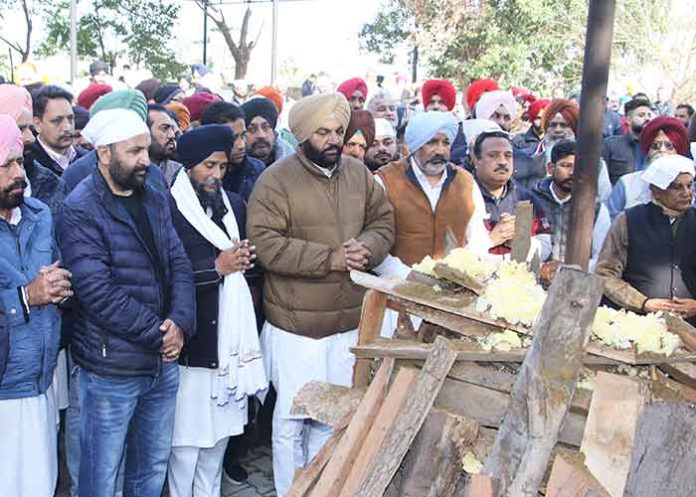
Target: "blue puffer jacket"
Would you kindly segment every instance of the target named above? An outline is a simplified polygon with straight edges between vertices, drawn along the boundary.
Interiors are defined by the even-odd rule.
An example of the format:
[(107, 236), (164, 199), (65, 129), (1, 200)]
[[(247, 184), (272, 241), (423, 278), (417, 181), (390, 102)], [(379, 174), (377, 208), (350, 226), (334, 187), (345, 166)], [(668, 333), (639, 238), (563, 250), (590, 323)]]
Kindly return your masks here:
[[(29, 314), (25, 314), (17, 288), (29, 284), (36, 276), (42, 266), (48, 266), (58, 258), (53, 237), (53, 223), (52, 216), (47, 206), (34, 198), (26, 198), (21, 208), (21, 220), (17, 226), (12, 226), (3, 220), (0, 221), (0, 301), (5, 313), (5, 318), (9, 336), (5, 353), (6, 363), (4, 373), (0, 372), (0, 400), (30, 397), (44, 393), (52, 382), (59, 347), (61, 318), (58, 309), (52, 305), (31, 308)], [(0, 343), (0, 355), (3, 348)]]
[(165, 318), (169, 318), (182, 328), (189, 338), (195, 331), (195, 288), (191, 265), (173, 225), (168, 201), (163, 193), (144, 185), (143, 204), (152, 228), (164, 279), (162, 286), (146, 245), (127, 211), (114, 197), (99, 170), (95, 170), (89, 178), (79, 184), (67, 198), (57, 226), (57, 236), (65, 264), (73, 275), (73, 286), (77, 300), (74, 319), (71, 351), (78, 364), (92, 373), (107, 376), (150, 376), (159, 374), (162, 334), (159, 328)]

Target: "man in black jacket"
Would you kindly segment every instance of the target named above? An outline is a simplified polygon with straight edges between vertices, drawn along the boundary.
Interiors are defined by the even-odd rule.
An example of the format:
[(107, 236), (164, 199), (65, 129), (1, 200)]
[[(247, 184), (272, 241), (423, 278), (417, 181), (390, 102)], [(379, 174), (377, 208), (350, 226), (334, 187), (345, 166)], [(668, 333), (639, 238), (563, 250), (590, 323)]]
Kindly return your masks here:
[(247, 395), (253, 395), (268, 387), (262, 363), (251, 294), (242, 273), (254, 267), (255, 249), (245, 238), (246, 211), (243, 199), (239, 195), (224, 191), (222, 186), (234, 140), (233, 131), (227, 125), (203, 125), (181, 136), (179, 140), (179, 157), (185, 169), (178, 174), (170, 191), (173, 222), (195, 271), (197, 321), (195, 337), (187, 343), (180, 357), (180, 387), (177, 399), (173, 444), (168, 473), (169, 491), (172, 497), (189, 496), (195, 480), (197, 490), (206, 495), (220, 495), (223, 457), (230, 437), (241, 434), (247, 421)]
[(75, 132), (74, 121), (74, 112), (72, 107), (73, 95), (58, 86), (47, 85), (43, 87), (32, 96), (33, 102), (33, 122), (37, 135), (37, 139), (32, 149), (32, 159), (50, 170), (58, 176), (62, 176), (65, 169), (76, 160), (85, 155), (87, 151), (74, 147)]

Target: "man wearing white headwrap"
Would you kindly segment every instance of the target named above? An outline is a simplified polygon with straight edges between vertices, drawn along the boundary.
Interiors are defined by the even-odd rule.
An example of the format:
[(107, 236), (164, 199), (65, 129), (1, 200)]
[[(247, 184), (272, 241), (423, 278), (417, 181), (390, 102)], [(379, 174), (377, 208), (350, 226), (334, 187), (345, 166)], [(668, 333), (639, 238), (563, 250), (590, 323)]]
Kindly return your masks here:
[(400, 156), (396, 131), (390, 122), (383, 118), (375, 119), (375, 137), (372, 144), (368, 144), (368, 148), (365, 155), (365, 162), (369, 169), (374, 172), (381, 167), (391, 162), (399, 160)]
[(348, 274), (351, 269), (370, 270), (385, 258), (393, 242), (393, 213), (386, 196), (362, 162), (341, 153), (350, 111), (348, 101), (341, 93), (328, 93), (304, 98), (294, 105), (289, 116), (290, 128), (300, 143), (295, 152), (268, 167), (258, 180), (249, 202), (247, 228), (248, 237), (257, 248), (258, 260), (265, 270), (264, 307), (267, 320), (262, 333), (262, 350), (269, 377), (276, 388), (278, 396), (273, 418), (272, 440), (275, 487), (278, 496), (284, 497), (291, 486), (295, 470), (309, 462), (331, 434), (330, 427), (290, 413), (293, 396), (307, 382), (315, 380), (344, 385), (351, 385), (354, 356), (348, 351), (356, 342), (364, 291), (352, 283)]
[(480, 191), (471, 174), (450, 162), (450, 148), (458, 129), (458, 123), (450, 112), (433, 112), (417, 114), (407, 125), (405, 136), (411, 155), (397, 162), (393, 162), (379, 169), (376, 173), (377, 181), (384, 186), (395, 213), (396, 239), (390, 255), (374, 270), (379, 274), (407, 277), (411, 266), (427, 256), (437, 259), (445, 256), (445, 240), (448, 229), (452, 231), (459, 246), (465, 246), (483, 257), (492, 244), (484, 225), (485, 205)]
[(176, 362), (185, 339), (194, 335), (195, 313), (195, 287), (191, 265), (173, 225), (168, 201), (164, 194), (145, 183), (149, 165), (150, 133), (142, 118), (129, 109), (109, 109), (96, 114), (82, 132), (94, 146), (98, 162), (96, 170), (78, 185), (67, 198), (57, 226), (57, 239), (66, 267), (72, 274), (78, 304), (73, 321), (71, 351), (72, 357), (80, 368), (81, 448), (78, 488), (78, 497), (113, 497), (117, 472), (125, 449), (124, 495), (159, 496), (162, 491), (171, 447), (177, 391), (179, 379)]
[(659, 157), (644, 173), (643, 179), (650, 184), (651, 202), (630, 208), (618, 215), (612, 225), (599, 257), (595, 273), (603, 278), (606, 296), (619, 306), (635, 312), (652, 312), (663, 311), (677, 313), (693, 324), (696, 320), (696, 265), (693, 255), (696, 251), (696, 211), (693, 207), (694, 166), (692, 161), (679, 155)]
[(476, 116), (480, 119), (487, 119), (496, 123), (504, 130), (509, 132), (517, 114), (517, 104), (515, 98), (510, 92), (500, 90), (496, 90), (483, 94), (476, 105)]

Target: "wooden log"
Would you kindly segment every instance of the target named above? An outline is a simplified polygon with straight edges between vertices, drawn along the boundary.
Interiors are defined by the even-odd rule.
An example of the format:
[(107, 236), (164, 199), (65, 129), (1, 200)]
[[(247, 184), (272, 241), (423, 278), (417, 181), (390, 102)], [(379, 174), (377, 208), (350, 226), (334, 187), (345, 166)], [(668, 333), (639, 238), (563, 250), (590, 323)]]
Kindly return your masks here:
[(310, 495), (314, 497), (333, 497), (338, 494), (364, 441), (385, 398), (388, 390), (388, 384), (394, 365), (394, 359), (387, 359), (381, 365), (344, 433), (333, 452), (332, 456)]
[(665, 312), (664, 316), (669, 331), (676, 334), (681, 338), (685, 348), (692, 352), (696, 352), (696, 328), (684, 320), (680, 317)]
[(346, 426), (349, 424), (352, 415), (348, 415), (337, 424), (343, 426), (336, 428), (332, 435), (309, 464), (295, 473), (293, 484), (285, 497), (304, 497), (312, 489), (334, 452), (345, 431)]
[[(378, 291), (372, 290), (368, 290), (365, 294), (363, 302), (358, 334), (358, 345), (364, 345), (372, 342), (379, 337), (386, 309), (387, 295)], [(360, 387), (366, 386), (369, 382), (370, 368), (370, 362), (358, 359), (354, 367), (353, 382), (353, 386)]]
[(555, 458), (546, 491), (546, 497), (610, 497), (610, 495), (592, 475), (582, 462), (581, 458), (558, 454)]
[(628, 480), (624, 497), (693, 497), (696, 493), (696, 472), (694, 465), (696, 458), (696, 405), (683, 403), (679, 404), (655, 403), (646, 407), (643, 412), (635, 442)]
[(398, 372), (394, 381), (358, 454), (340, 493), (340, 497), (351, 497), (362, 480), (365, 474), (373, 463), (375, 455), (381, 446), (383, 442), (387, 432), (396, 419), (399, 413), (403, 408), (409, 395), (417, 380), (418, 370), (411, 368), (401, 368)]
[(477, 278), (469, 275), (459, 270), (442, 263), (436, 263), (433, 270), (438, 277), (447, 281), (454, 283), (459, 286), (471, 291), (477, 295), (481, 295), (485, 288), (484, 283)]
[(650, 396), (648, 382), (633, 378), (599, 371), (596, 377), (594, 391), (581, 448), (582, 453), (585, 454), (585, 465), (612, 497), (623, 497), (624, 490), (630, 466), (635, 435), (641, 413)]
[(477, 438), (479, 426), (477, 422), (445, 410), (433, 408), (429, 413), (424, 424), (410, 448), (397, 474), (393, 479), (385, 493), (385, 497), (451, 497), (461, 474), (461, 461), (467, 451), (471, 449)]
[(517, 203), (515, 211), (515, 232), (511, 247), (511, 259), (522, 263), (526, 262), (531, 246), (531, 236), (533, 221), (533, 207), (531, 201), (522, 201)]
[(429, 307), (425, 305), (419, 304), (397, 297), (389, 296), (387, 307), (397, 311), (405, 311), (424, 320), (465, 336), (479, 336), (498, 331), (499, 327), (486, 324), (471, 320), (454, 314)]
[(688, 363), (678, 363), (680, 364), (672, 363), (663, 363), (659, 365), (660, 369), (679, 382), (696, 389), (696, 365)]
[(510, 405), (494, 446), (484, 465), (483, 473), (499, 480), (502, 494), (535, 497), (547, 467), (550, 456), (571, 403), (591, 331), (591, 327), (602, 293), (602, 284), (598, 277), (568, 266), (562, 266), (555, 277), (535, 330), (531, 348), (522, 366), (511, 395)]
[(291, 415), (303, 416), (320, 422), (327, 425), (334, 427), (347, 415), (352, 415), (359, 405), (366, 389), (351, 388), (317, 381), (311, 381), (303, 386), (294, 397), (290, 411)]
[(456, 358), (456, 352), (452, 347), (450, 341), (442, 337), (437, 337), (431, 353), (419, 374), (417, 383), (408, 399), (406, 404), (389, 430), (382, 445), (375, 456), (373, 464), (362, 481), (355, 493), (355, 497), (371, 497), (383, 494), (402, 461), (423, 423), (434, 402), (435, 398)]

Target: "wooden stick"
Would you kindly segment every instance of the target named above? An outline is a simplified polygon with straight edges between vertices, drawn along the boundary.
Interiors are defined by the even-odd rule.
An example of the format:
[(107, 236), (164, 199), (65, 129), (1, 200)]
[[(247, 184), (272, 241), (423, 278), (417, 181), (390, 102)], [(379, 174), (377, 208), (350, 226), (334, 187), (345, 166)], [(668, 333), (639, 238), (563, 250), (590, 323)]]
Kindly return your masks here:
[(515, 217), (515, 230), (514, 237), (512, 241), (511, 256), (512, 260), (522, 263), (526, 262), (531, 246), (531, 233), (533, 225), (533, 204), (529, 201), (521, 201), (516, 204)]
[(455, 360), (456, 352), (452, 347), (450, 341), (442, 337), (437, 337), (431, 353), (418, 377), (418, 381), (402, 411), (390, 428), (380, 449), (375, 456), (373, 464), (359, 486), (355, 494), (356, 497), (365, 497), (382, 496), (402, 461), (423, 423), (447, 375)]
[(387, 394), (389, 378), (394, 367), (394, 359), (386, 359), (382, 364), (364, 396), (344, 434), (341, 438), (316, 485), (311, 493), (311, 497), (334, 497), (339, 493), (364, 440), (372, 425), (379, 409)]
[(492, 477), (480, 474), (472, 474), (470, 477), (467, 496), (470, 497), (496, 497), (498, 494), (496, 482)]
[(535, 328), (532, 346), (521, 368), (511, 395), (510, 405), (494, 445), (484, 465), (483, 473), (500, 480), (501, 493), (519, 497), (535, 497), (547, 467), (550, 456), (571, 403), (588, 341), (594, 316), (602, 294), (602, 284), (598, 277), (564, 265), (555, 276), (539, 322)]
[[(358, 345), (364, 345), (372, 342), (379, 337), (386, 309), (387, 295), (381, 292), (373, 290), (368, 290), (365, 294), (363, 301), (362, 312), (359, 326), (358, 337)], [(361, 360), (357, 360), (354, 367), (353, 382), (353, 387), (360, 387), (365, 386), (369, 383), (370, 367), (370, 361)]]
[(559, 454), (554, 461), (546, 491), (546, 497), (611, 497), (610, 495), (592, 475), (586, 467), (581, 462)]

